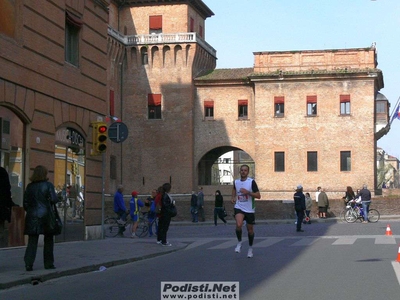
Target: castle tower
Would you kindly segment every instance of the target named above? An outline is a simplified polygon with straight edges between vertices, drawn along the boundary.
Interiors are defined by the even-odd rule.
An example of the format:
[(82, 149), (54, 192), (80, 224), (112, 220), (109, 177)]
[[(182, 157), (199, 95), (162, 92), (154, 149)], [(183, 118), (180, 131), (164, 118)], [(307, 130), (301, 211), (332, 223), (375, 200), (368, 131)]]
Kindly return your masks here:
[(205, 20), (214, 13), (201, 1), (154, 1), (147, 3), (140, 1), (116, 1), (110, 6), (109, 49), (109, 66), (110, 115), (118, 117), (129, 127), (129, 137), (124, 143), (110, 145), (110, 162), (108, 166), (111, 179), (109, 189), (114, 190), (117, 184), (122, 183), (129, 189), (137, 189), (145, 194), (166, 182), (171, 182), (174, 193), (189, 192), (195, 184), (194, 176), (196, 167), (193, 158), (194, 149), (193, 124), (193, 108), (196, 100), (193, 79), (204, 70), (214, 69), (216, 65), (216, 52), (205, 40)]

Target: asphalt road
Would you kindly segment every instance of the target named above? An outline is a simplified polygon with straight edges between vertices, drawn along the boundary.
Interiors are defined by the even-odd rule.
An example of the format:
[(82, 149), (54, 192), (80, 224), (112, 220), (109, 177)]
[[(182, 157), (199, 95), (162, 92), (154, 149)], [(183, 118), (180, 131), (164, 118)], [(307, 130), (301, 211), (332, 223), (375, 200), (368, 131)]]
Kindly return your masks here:
[[(103, 272), (95, 272), (72, 276), (49, 281), (36, 286), (26, 285), (10, 289), (0, 294), (2, 299), (97, 299), (161, 299), (161, 282), (228, 282), (238, 282), (241, 299), (275, 299), (279, 300), (302, 299), (350, 299), (375, 299), (396, 300), (400, 299), (400, 263), (396, 262), (400, 239), (400, 222), (396, 221), (387, 221), (374, 224), (317, 223), (303, 226), (305, 233), (296, 233), (294, 224), (260, 224), (255, 227), (254, 258), (247, 258), (247, 242), (245, 229), (242, 253), (234, 253), (236, 242), (234, 224), (214, 226), (171, 226), (168, 239), (172, 243), (177, 241), (189, 244), (184, 250), (169, 254), (108, 269)], [(384, 235), (389, 222), (393, 236)]]

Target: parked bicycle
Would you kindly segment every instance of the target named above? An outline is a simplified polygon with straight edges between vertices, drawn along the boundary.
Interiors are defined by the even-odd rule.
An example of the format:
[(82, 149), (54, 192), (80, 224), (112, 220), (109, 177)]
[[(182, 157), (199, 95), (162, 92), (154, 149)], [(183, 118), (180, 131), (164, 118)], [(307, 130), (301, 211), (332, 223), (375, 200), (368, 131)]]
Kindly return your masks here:
[[(117, 217), (106, 217), (104, 221), (104, 233), (106, 237), (113, 237), (117, 236), (121, 227), (125, 228), (125, 231), (132, 232), (132, 229), (133, 221), (128, 213), (127, 221), (125, 223), (121, 223), (120, 219)], [(148, 224), (147, 217), (145, 217), (145, 213), (140, 213), (139, 215), (138, 226), (136, 231), (136, 235), (140, 237), (144, 237), (147, 235), (148, 231)]]
[[(363, 221), (364, 219), (364, 211), (362, 207), (353, 200), (348, 202), (352, 202), (346, 206), (345, 220), (349, 223), (353, 223), (357, 221), (358, 220)], [(375, 209), (369, 209), (368, 212), (368, 221), (373, 223), (377, 222), (380, 218), (380, 213)]]

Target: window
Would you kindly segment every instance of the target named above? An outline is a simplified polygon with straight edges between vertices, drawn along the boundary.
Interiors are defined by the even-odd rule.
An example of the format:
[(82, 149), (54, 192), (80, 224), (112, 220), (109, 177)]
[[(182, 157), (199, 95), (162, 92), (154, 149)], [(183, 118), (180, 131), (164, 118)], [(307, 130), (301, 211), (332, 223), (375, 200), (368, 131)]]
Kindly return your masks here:
[(285, 167), (284, 152), (275, 152), (275, 172), (283, 172), (285, 171)]
[(110, 179), (117, 179), (117, 160), (116, 156), (112, 155), (110, 157)]
[(311, 152), (307, 152), (307, 171), (311, 172), (314, 171), (318, 171), (318, 167), (317, 152), (315, 151), (309, 151)]
[(148, 94), (148, 118), (151, 119), (161, 119), (161, 94)]
[(275, 97), (274, 98), (274, 103), (275, 113), (275, 117), (284, 117), (284, 97), (282, 96), (279, 97), (277, 96)]
[(194, 19), (192, 18), (190, 18), (190, 31), (189, 29), (190, 32), (194, 32)]
[(386, 103), (382, 101), (377, 101), (376, 106), (376, 112), (379, 113), (386, 113)]
[(158, 16), (150, 16), (149, 19), (149, 33), (152, 34), (152, 33), (157, 34), (162, 33), (162, 16), (160, 15), (156, 15)]
[(340, 171), (351, 171), (351, 152), (349, 151), (341, 151), (340, 154)]
[(213, 119), (214, 117), (214, 101), (204, 101), (204, 105), (205, 117), (207, 119)]
[(203, 28), (200, 24), (199, 26), (199, 34), (202, 39), (203, 37)]
[(147, 47), (142, 47), (141, 50), (141, 57), (142, 65), (148, 65), (148, 51)]
[(316, 116), (317, 114), (317, 96), (307, 96), (307, 115), (310, 116)]
[(350, 115), (350, 95), (340, 95), (340, 114), (343, 115)]
[(114, 94), (114, 90), (111, 90), (110, 88), (109, 93), (109, 112), (110, 116), (115, 116), (115, 109)]
[(248, 117), (248, 100), (238, 100), (238, 113), (239, 119), (247, 119)]
[(79, 35), (80, 29), (84, 23), (80, 19), (67, 12), (66, 14), (65, 31), (65, 61), (74, 65), (77, 66), (79, 65)]

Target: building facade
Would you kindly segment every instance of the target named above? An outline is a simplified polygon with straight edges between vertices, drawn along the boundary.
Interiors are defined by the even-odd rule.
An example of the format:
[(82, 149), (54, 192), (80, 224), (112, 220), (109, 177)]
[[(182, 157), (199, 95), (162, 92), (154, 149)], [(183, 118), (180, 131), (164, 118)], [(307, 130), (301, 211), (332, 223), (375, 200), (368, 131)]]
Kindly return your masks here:
[(121, 71), (112, 73), (110, 92), (115, 99), (111, 108), (129, 126), (129, 140), (119, 145), (113, 145), (112, 155), (117, 159), (114, 186), (120, 182), (145, 194), (165, 182), (172, 182), (174, 193), (189, 193), (196, 185), (213, 185), (217, 161), (224, 154), (231, 151), (247, 154), (255, 169), (254, 174), (261, 190), (262, 199), (291, 199), (294, 187), (300, 183), (310, 192), (321, 185), (332, 195), (341, 194), (347, 185), (359, 187), (366, 183), (373, 190), (377, 187), (376, 174), (376, 142), (387, 131), (389, 103), (378, 91), (383, 88), (383, 72), (377, 68), (377, 53), (374, 45), (366, 48), (301, 51), (254, 52), (254, 68), (215, 69), (216, 52), (205, 41), (205, 20), (214, 14), (200, 1), (156, 1), (143, 3), (143, 1), (115, 1), (110, 19), (109, 46), (115, 57), (110, 57), (110, 70), (117, 70), (117, 63)]
[[(96, 235), (99, 230), (101, 221), (102, 169), (101, 156), (89, 156), (92, 140), (91, 121), (102, 119), (107, 113), (107, 45), (108, 3), (102, 0), (14, 1), (5, 0), (0, 2), (0, 106), (1, 132), (1, 166), (5, 167), (9, 173), (12, 185), (12, 193), (14, 202), (22, 206), (23, 193), (33, 169), (38, 165), (44, 165), (49, 171), (49, 180), (53, 182), (63, 201), (60, 205), (65, 223), (65, 229), (62, 235), (56, 237), (58, 241), (71, 240), (81, 240)], [(85, 215), (78, 218), (71, 218), (80, 191), (85, 194)], [(7, 246), (14, 246), (12, 235)], [(77, 191), (73, 195), (68, 193), (73, 190)]]

